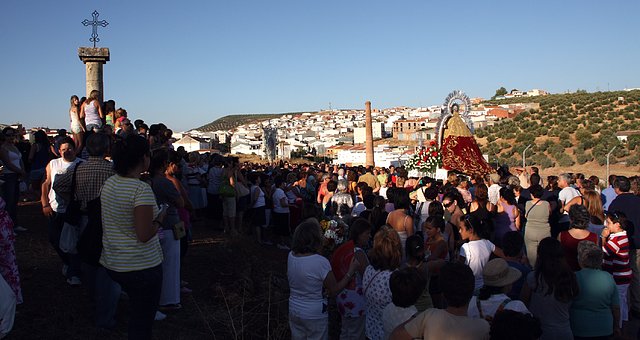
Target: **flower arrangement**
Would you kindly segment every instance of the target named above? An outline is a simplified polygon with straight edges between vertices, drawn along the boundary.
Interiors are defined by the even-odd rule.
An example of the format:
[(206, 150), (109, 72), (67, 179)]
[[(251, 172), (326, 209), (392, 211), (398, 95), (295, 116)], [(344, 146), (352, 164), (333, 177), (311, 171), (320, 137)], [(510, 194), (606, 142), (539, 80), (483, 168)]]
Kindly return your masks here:
[(328, 252), (332, 252), (335, 248), (343, 243), (347, 240), (348, 236), (348, 227), (345, 223), (341, 221), (331, 220), (322, 220), (320, 223), (325, 239), (324, 249)]
[(442, 157), (441, 150), (439, 149), (435, 140), (430, 140), (427, 147), (422, 147), (422, 149), (414, 154), (405, 164), (405, 167), (409, 170), (414, 170), (422, 172), (433, 173), (442, 166)]

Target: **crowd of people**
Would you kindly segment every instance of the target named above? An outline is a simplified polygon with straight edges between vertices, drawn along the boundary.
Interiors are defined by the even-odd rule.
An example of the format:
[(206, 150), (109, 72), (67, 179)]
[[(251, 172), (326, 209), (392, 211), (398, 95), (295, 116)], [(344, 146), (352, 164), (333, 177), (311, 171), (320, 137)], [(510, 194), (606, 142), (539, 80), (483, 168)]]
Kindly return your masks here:
[(69, 112), (71, 136), (62, 131), (51, 141), (41, 130), (34, 133), (34, 144), (19, 139), (22, 133), (12, 128), (3, 129), (0, 152), (2, 188), (0, 202), (0, 285), (2, 295), (0, 337), (10, 330), (16, 304), (23, 303), (14, 245), (16, 233), (27, 230), (18, 226), (16, 210), (21, 193), (40, 200), (43, 214), (49, 219), (49, 240), (59, 256), (63, 274), (69, 286), (86, 285), (94, 298), (96, 327), (114, 329), (117, 303), (124, 292), (130, 299), (129, 339), (150, 339), (154, 320), (162, 320), (167, 312), (181, 310), (181, 296), (191, 292), (181, 275), (181, 265), (192, 237), (192, 220), (203, 219), (229, 237), (250, 237), (263, 246), (288, 251), (289, 322), (292, 339), (328, 339), (330, 303), (340, 315), (340, 339), (538, 339), (603, 338), (618, 335), (629, 316), (640, 316), (640, 277), (638, 252), (640, 241), (640, 178), (611, 175), (605, 188), (597, 177), (565, 173), (542, 179), (537, 168), (502, 168), (485, 176), (466, 176), (452, 171), (446, 180), (410, 176), (404, 167), (354, 167), (325, 164), (251, 164), (217, 154), (190, 152), (172, 148), (172, 132), (163, 124), (131, 123), (124, 109), (115, 109), (115, 101), (101, 102), (98, 92), (92, 92), (87, 100), (73, 95)]
[[(307, 267), (323, 269), (315, 279), (317, 287), (315, 297), (305, 293), (312, 283), (300, 280), (300, 272), (288, 271), (291, 290), (289, 314), (292, 332), (305, 328), (308, 332), (296, 338), (327, 338), (328, 322), (325, 305), (330, 302), (322, 293), (322, 285), (331, 293), (335, 280), (344, 289), (335, 297), (342, 319), (341, 338), (371, 339), (406, 338), (506, 339), (519, 338), (529, 339), (604, 338), (620, 335), (621, 329), (630, 316), (640, 316), (640, 291), (636, 249), (640, 246), (640, 232), (633, 227), (640, 224), (638, 177), (610, 176), (607, 187), (602, 188), (598, 177), (564, 173), (557, 176), (547, 176), (544, 188), (537, 169), (516, 168), (513, 175), (506, 166), (486, 176), (469, 177), (453, 174), (443, 182), (428, 178), (408, 178), (405, 169), (349, 168), (326, 166), (322, 172), (317, 201), (305, 204), (324, 203), (322, 213), (302, 222), (316, 225), (313, 232), (320, 236), (322, 229), (316, 220), (331, 219), (350, 226), (350, 239), (316, 264)], [(289, 263), (291, 269), (293, 258), (324, 254), (326, 249), (318, 246), (315, 251), (296, 249), (300, 242), (306, 245), (312, 234), (304, 235), (295, 229)], [(470, 287), (461, 287), (462, 281), (454, 283), (446, 280), (449, 269), (471, 273)], [(325, 197), (338, 195), (337, 187), (354, 189), (351, 193), (354, 204), (341, 198), (335, 202)], [(325, 328), (304, 326), (311, 320), (324, 324)], [(464, 269), (454, 268), (454, 264), (463, 264)], [(364, 205), (364, 210), (357, 209), (358, 204)], [(466, 275), (459, 272), (457, 280)]]

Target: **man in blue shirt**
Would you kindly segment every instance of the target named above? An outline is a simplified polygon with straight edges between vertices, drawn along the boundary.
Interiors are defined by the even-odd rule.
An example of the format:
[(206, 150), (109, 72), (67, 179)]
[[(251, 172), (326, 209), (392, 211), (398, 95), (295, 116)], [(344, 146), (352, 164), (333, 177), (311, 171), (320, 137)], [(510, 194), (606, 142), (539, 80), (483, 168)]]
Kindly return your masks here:
[(614, 183), (616, 178), (616, 175), (609, 175), (608, 180), (608, 184), (609, 186), (602, 191), (601, 197), (603, 204), (604, 211), (605, 210), (609, 210), (609, 206), (614, 199), (616, 198), (617, 194), (613, 186)]

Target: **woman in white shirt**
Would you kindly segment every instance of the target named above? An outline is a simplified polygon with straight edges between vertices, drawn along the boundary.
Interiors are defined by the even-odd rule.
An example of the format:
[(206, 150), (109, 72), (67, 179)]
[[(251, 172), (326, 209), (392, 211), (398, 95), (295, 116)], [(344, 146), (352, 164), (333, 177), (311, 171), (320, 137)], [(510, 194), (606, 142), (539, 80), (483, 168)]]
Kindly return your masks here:
[(354, 257), (347, 273), (338, 283), (333, 273), (329, 261), (318, 253), (322, 247), (323, 239), (322, 231), (319, 222), (312, 218), (302, 222), (296, 229), (293, 236), (292, 249), (288, 256), (287, 274), (290, 288), (289, 307), (289, 322), (292, 339), (328, 339), (328, 301), (322, 290), (326, 288), (329, 296), (334, 296), (338, 293), (351, 281), (358, 267), (358, 262)]
[(472, 269), (475, 277), (475, 289), (477, 290), (483, 286), (483, 271), (485, 266), (489, 260), (492, 253), (500, 257), (505, 257), (501, 249), (496, 247), (491, 241), (487, 240), (488, 236), (488, 229), (485, 221), (476, 218), (472, 215), (465, 215), (462, 219), (459, 229), (462, 240), (468, 240), (468, 242), (463, 244), (460, 249), (459, 258), (459, 262), (466, 264)]
[(251, 184), (250, 191), (250, 198), (251, 198), (249, 215), (251, 220), (250, 223), (255, 229), (257, 240), (261, 245), (264, 241), (264, 236), (261, 229), (266, 227), (266, 217), (265, 213), (266, 205), (265, 194), (260, 187), (262, 181), (259, 173), (255, 172), (252, 172), (247, 175), (248, 180)]
[(289, 219), (289, 204), (284, 189), (286, 187), (286, 183), (282, 177), (276, 177), (274, 181), (274, 191), (272, 195), (273, 205), (272, 218), (274, 229), (273, 231), (276, 236), (280, 238), (279, 242), (277, 245), (278, 249), (287, 250), (291, 249), (286, 244), (290, 234)]

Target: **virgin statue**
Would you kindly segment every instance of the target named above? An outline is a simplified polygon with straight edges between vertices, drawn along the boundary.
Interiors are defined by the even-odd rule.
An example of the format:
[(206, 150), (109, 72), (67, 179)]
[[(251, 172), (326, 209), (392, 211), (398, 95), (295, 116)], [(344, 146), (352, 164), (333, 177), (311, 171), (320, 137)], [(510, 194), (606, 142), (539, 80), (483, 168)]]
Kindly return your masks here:
[(494, 171), (486, 162), (474, 137), (469, 128), (460, 116), (459, 111), (459, 105), (455, 102), (450, 109), (452, 115), (446, 122), (446, 126), (443, 131), (443, 135), (441, 148), (442, 156), (443, 168), (450, 170), (456, 170), (468, 175), (482, 175)]

